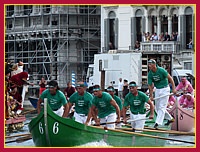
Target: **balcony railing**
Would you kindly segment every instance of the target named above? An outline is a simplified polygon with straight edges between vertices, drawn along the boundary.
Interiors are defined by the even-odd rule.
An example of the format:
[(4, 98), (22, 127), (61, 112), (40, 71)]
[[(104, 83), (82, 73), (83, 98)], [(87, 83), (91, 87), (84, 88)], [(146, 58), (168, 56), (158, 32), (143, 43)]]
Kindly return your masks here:
[(180, 50), (180, 42), (174, 41), (166, 41), (168, 42), (164, 41), (166, 42), (141, 42), (140, 45), (140, 50), (147, 51), (167, 51), (175, 53), (178, 53)]

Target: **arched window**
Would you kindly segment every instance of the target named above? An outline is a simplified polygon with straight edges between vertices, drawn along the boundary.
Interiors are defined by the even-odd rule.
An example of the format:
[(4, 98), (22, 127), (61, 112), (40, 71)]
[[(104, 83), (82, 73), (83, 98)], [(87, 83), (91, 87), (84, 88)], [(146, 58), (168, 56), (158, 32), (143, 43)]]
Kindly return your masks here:
[(111, 11), (110, 13), (109, 11), (108, 17), (111, 19), (116, 18), (116, 16), (115, 12)]
[(165, 32), (163, 33), (168, 32), (168, 21), (167, 10), (166, 9), (162, 9), (161, 12), (160, 16), (161, 14), (161, 32)]
[(140, 42), (142, 41), (142, 31), (143, 33), (142, 28), (142, 19), (143, 13), (141, 9), (139, 9), (135, 12), (136, 22), (136, 40)]
[(110, 50), (117, 49), (118, 49), (118, 18), (116, 17), (116, 13), (113, 11), (109, 11), (108, 13), (108, 17), (104, 19), (104, 51), (106, 51), (106, 52)]
[(172, 32), (178, 32), (178, 15), (179, 15), (177, 10), (178, 9), (174, 8), (171, 10), (172, 22)]
[(186, 7), (185, 9), (186, 23), (186, 48), (188, 48), (187, 44), (190, 42), (190, 38), (194, 39), (193, 38), (192, 36), (193, 34), (192, 32), (193, 28), (193, 22), (192, 24), (193, 20), (193, 14), (192, 16), (193, 12), (193, 11), (191, 7)]
[(116, 16), (115, 12), (111, 11), (108, 16), (109, 16), (109, 27), (110, 31), (108, 32), (110, 32), (109, 36), (110, 34), (109, 48), (110, 50), (115, 49), (115, 44), (114, 46), (115, 42), (115, 20)]
[(151, 9), (149, 12), (150, 16), (151, 23), (150, 21), (151, 28), (149, 32), (153, 34), (153, 33), (157, 33), (157, 14), (155, 9)]

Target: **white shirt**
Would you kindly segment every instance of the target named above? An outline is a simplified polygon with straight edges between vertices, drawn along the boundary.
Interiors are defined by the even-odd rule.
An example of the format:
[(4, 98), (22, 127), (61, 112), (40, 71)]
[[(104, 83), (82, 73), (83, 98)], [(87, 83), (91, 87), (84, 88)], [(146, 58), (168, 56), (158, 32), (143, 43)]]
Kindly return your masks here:
[(118, 85), (118, 91), (122, 91), (123, 89), (123, 82), (119, 82)]

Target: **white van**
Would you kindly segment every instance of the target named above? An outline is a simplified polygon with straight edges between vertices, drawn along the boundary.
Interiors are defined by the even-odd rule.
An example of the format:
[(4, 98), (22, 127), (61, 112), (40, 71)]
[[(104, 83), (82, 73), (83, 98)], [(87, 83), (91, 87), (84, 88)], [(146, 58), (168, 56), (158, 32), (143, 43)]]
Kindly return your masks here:
[(187, 79), (192, 85), (194, 88), (194, 82), (195, 78), (192, 72), (192, 70), (188, 70), (182, 69), (183, 70), (177, 69), (173, 69), (172, 74), (172, 76), (176, 87), (181, 81), (181, 78), (184, 77), (188, 78)]

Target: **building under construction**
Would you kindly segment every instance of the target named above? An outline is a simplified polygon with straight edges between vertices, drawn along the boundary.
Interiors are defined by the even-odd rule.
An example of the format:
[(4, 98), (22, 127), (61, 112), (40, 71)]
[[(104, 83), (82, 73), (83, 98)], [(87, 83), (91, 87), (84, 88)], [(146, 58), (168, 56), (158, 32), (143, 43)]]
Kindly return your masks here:
[(5, 48), (6, 60), (9, 59), (16, 63), (21, 60), (24, 64), (25, 71), (29, 69), (30, 79), (35, 85), (37, 87), (39, 80), (44, 76), (46, 80), (50, 80), (54, 79), (58, 81), (60, 87), (65, 87), (68, 80), (70, 82), (72, 73), (75, 73), (76, 81), (84, 79), (85, 77), (88, 65), (93, 62), (94, 54), (100, 52), (100, 44), (101, 6), (89, 5), (66, 5), (62, 6), (54, 5), (7, 5), (5, 8), (5, 22), (6, 26), (5, 33)]

